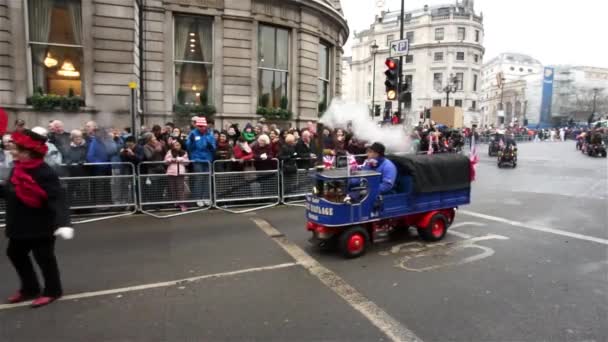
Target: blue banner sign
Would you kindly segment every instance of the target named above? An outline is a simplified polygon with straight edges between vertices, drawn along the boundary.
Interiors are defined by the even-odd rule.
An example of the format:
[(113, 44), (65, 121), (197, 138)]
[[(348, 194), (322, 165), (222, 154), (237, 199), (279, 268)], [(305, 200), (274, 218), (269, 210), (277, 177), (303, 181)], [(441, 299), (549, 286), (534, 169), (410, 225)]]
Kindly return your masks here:
[(542, 99), (541, 107), (540, 124), (542, 126), (551, 126), (551, 112), (553, 91), (554, 75), (554, 68), (545, 67), (544, 70), (543, 84)]

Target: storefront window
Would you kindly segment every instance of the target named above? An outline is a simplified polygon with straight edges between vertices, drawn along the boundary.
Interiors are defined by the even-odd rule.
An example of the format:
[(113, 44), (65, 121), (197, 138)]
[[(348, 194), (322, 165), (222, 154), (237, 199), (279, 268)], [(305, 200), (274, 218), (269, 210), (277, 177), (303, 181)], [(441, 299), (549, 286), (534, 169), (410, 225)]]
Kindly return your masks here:
[(288, 95), (289, 77), (288, 73), (289, 55), (289, 30), (271, 26), (260, 25), (258, 35), (258, 63), (259, 79), (258, 90), (259, 98), (258, 105), (262, 107), (288, 109), (289, 100)]
[(83, 65), (82, 50), (82, 16), (80, 0), (28, 0), (29, 45), (32, 58), (32, 79), (35, 92), (40, 90), (44, 93), (60, 95), (72, 95), (82, 96), (82, 69)]
[(319, 46), (319, 62), (318, 93), (319, 97), (318, 108), (319, 114), (324, 113), (328, 106), (330, 100), (329, 97), (329, 93), (330, 71), (329, 67), (330, 61), (330, 47), (321, 43)]
[(212, 84), (213, 54), (212, 41), (212, 20), (206, 17), (180, 16), (175, 16), (174, 54), (175, 74), (176, 104), (194, 106), (212, 104)]

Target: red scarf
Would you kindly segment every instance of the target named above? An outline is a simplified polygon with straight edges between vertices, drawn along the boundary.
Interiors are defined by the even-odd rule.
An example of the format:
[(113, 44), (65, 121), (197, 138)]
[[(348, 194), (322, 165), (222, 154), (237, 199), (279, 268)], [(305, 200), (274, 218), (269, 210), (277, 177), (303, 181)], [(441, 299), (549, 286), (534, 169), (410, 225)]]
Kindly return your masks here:
[(37, 208), (41, 208), (44, 202), (47, 200), (48, 196), (45, 190), (41, 188), (26, 170), (30, 170), (38, 168), (44, 163), (44, 159), (34, 159), (27, 161), (14, 161), (14, 167), (13, 174), (11, 178), (11, 182), (14, 186), (16, 195), (23, 203), (29, 207)]

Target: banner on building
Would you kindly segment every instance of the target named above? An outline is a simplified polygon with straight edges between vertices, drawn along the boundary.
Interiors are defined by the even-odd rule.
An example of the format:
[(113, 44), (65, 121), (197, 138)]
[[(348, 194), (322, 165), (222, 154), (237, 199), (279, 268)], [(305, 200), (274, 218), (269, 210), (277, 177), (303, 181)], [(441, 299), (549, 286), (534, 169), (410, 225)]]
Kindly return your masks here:
[(546, 126), (551, 125), (551, 112), (553, 91), (554, 75), (554, 69), (549, 67), (544, 68), (543, 86), (541, 108), (540, 123), (542, 126)]

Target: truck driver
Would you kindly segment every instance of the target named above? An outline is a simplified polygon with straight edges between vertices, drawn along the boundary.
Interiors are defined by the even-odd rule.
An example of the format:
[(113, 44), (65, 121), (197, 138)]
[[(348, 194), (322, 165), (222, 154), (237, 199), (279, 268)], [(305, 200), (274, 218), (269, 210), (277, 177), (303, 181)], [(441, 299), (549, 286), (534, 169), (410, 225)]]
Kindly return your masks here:
[(380, 190), (380, 194), (386, 194), (391, 192), (394, 188), (397, 176), (397, 170), (393, 162), (385, 158), (385, 146), (378, 142), (376, 142), (367, 148), (367, 159), (364, 164), (363, 169), (366, 170), (372, 170), (380, 173), (382, 178), (379, 190)]

